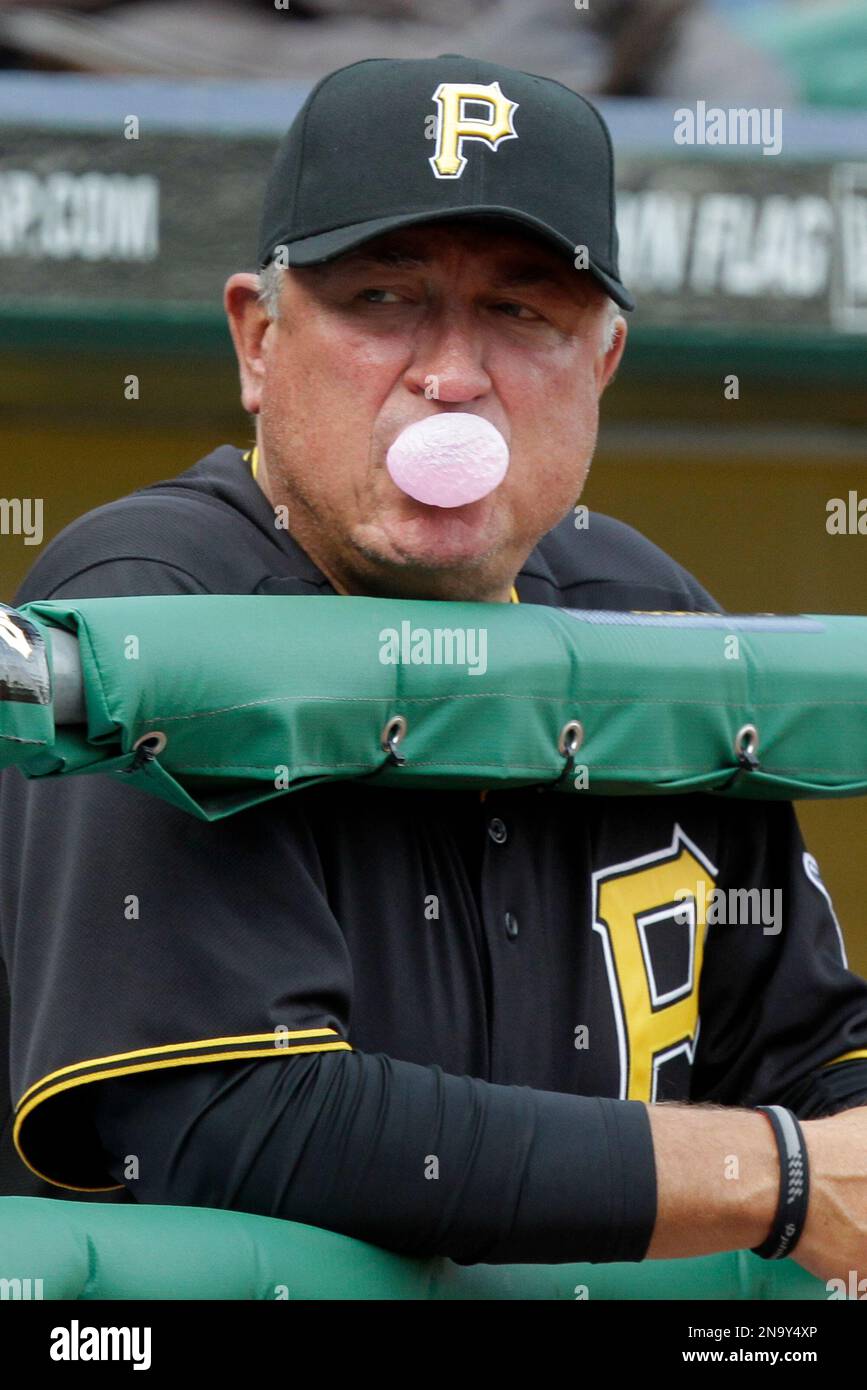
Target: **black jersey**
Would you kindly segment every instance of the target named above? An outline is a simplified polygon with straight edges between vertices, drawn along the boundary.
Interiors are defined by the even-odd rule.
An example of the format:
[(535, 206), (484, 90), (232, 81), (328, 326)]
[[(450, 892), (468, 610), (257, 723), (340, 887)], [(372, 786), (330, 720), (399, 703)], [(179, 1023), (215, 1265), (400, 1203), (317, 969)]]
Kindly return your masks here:
[[(11, 1093), (16, 1159), (5, 1124), (4, 1190), (65, 1196), (111, 1190), (134, 1199), (239, 1206), (341, 1229), (401, 1249), (472, 1259), (641, 1259), (655, 1219), (655, 1169), (644, 1102), (670, 1099), (738, 1105), (786, 1103), (804, 1117), (867, 1101), (867, 985), (847, 970), (842, 936), (816, 863), (804, 848), (791, 803), (731, 801), (707, 796), (565, 798), (537, 789), (426, 792), (343, 783), (308, 789), (209, 825), (103, 775), (28, 782), (13, 768), (0, 776), (0, 939), (11, 991)], [(177, 593), (333, 594), (332, 586), (275, 518), (241, 451), (225, 445), (180, 476), (88, 513), (48, 545), (15, 599)], [(580, 533), (569, 516), (540, 542), (515, 580), (519, 602), (584, 608), (711, 609), (718, 607), (690, 575), (632, 528), (597, 513)]]

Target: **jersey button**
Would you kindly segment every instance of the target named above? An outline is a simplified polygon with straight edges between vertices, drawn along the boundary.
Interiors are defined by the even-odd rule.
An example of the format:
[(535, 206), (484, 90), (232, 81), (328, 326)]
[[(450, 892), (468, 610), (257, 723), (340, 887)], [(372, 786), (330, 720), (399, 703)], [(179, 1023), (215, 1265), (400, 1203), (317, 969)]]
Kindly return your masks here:
[(505, 931), (508, 938), (512, 940), (516, 939), (519, 932), (519, 928), (517, 919), (513, 913), (507, 912), (504, 917)]
[(488, 826), (488, 833), (493, 842), (497, 844), (503, 844), (507, 838), (507, 829), (501, 818), (493, 817)]

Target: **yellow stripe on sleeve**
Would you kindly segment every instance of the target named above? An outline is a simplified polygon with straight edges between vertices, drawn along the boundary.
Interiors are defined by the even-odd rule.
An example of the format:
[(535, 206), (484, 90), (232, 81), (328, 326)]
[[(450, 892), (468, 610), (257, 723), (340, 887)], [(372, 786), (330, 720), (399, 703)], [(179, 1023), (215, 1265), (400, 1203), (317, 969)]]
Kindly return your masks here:
[(867, 1047), (861, 1049), (857, 1049), (842, 1055), (822, 1065), (824, 1069), (828, 1067), (854, 1060), (861, 1059), (867, 1059)]

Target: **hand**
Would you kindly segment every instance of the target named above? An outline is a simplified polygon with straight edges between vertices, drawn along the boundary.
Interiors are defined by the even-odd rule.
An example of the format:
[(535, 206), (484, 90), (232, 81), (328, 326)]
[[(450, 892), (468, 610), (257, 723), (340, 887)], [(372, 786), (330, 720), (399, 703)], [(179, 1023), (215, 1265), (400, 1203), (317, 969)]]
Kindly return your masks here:
[(802, 1235), (791, 1257), (819, 1279), (841, 1278), (848, 1284), (851, 1270), (856, 1272), (856, 1283), (867, 1276), (867, 1107), (860, 1106), (825, 1119), (802, 1123), (810, 1170), (810, 1194), (807, 1218)]

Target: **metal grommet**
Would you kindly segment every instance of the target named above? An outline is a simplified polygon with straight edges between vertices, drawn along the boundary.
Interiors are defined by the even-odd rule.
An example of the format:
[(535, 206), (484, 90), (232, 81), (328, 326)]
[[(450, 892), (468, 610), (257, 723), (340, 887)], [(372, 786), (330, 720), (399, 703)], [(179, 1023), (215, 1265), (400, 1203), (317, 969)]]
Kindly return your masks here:
[(153, 758), (163, 751), (167, 744), (167, 735), (161, 731), (154, 731), (140, 736), (133, 744), (133, 751), (143, 750), (143, 756)]
[(488, 835), (495, 844), (501, 844), (505, 843), (508, 837), (508, 830), (503, 820), (499, 817), (493, 817), (488, 826)]
[(129, 767), (124, 770), (128, 773), (137, 773), (144, 766), (154, 760), (157, 756), (167, 746), (167, 736), (161, 731), (153, 731), (140, 736), (133, 744), (133, 757)]
[(734, 740), (734, 751), (740, 765), (749, 770), (753, 770), (759, 766), (757, 754), (759, 745), (759, 736), (757, 728), (752, 724), (746, 724), (738, 730)]
[(572, 758), (581, 747), (584, 737), (583, 725), (577, 720), (571, 720), (564, 725), (560, 733), (558, 741), (558, 749), (562, 756)]
[(388, 720), (383, 728), (380, 738), (380, 744), (383, 750), (388, 753), (392, 761), (402, 766), (406, 760), (405, 756), (398, 752), (398, 745), (407, 733), (408, 725), (407, 719), (401, 715), (395, 715)]

